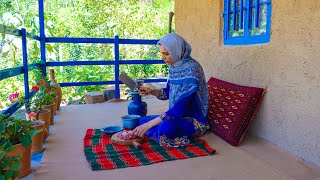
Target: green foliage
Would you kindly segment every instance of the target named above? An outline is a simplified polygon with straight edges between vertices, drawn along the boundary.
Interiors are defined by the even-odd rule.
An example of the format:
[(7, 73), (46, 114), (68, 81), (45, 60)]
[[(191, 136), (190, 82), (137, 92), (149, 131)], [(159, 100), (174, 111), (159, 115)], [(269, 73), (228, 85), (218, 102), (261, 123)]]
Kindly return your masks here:
[[(0, 150), (0, 179), (6, 180), (10, 180), (13, 179), (18, 176), (19, 172), (20, 171), (18, 171), (22, 164), (21, 163), (19, 160), (21, 157), (21, 155), (7, 157), (6, 154), (11, 151), (12, 151), (13, 147), (12, 143), (5, 138), (4, 139), (1, 135)], [(5, 127), (4, 123), (1, 123), (0, 126), (0, 130), (1, 134), (5, 132)]]
[(41, 131), (37, 130), (37, 131), (32, 128), (32, 121), (23, 120), (12, 117), (7, 117), (4, 115), (0, 115), (0, 179), (9, 180), (13, 179), (18, 176), (18, 170), (21, 166), (19, 160), (21, 157), (21, 155), (7, 157), (6, 154), (13, 150), (14, 145), (22, 143), (22, 146), (27, 147), (31, 145), (32, 141), (32, 136)]
[(31, 137), (37, 133), (32, 127), (32, 122), (30, 121), (18, 119), (14, 117), (10, 117), (6, 118), (5, 115), (0, 115), (0, 123), (2, 128), (0, 130), (2, 130), (0, 136), (0, 144), (2, 144), (6, 142), (9, 143), (7, 146), (10, 147), (13, 145), (21, 143), (25, 147), (30, 146), (32, 142)]
[(36, 75), (36, 85), (32, 87), (32, 89), (37, 91), (37, 92), (29, 101), (29, 109), (27, 109), (27, 112), (36, 112), (39, 110), (41, 110), (41, 106), (43, 105), (47, 105), (52, 103), (55, 97), (55, 96), (52, 92), (56, 90), (56, 88), (50, 85), (51, 81), (48, 80), (47, 76), (43, 76), (42, 73), (40, 76)]
[[(159, 39), (168, 32), (168, 13), (173, 10), (173, 0), (116, 0), (58, 0), (58, 1), (45, 1), (45, 20), (46, 36), (63, 37), (92, 37), (113, 38), (116, 34), (121, 38)], [(66, 44), (56, 43), (54, 44), (46, 44), (46, 53), (47, 61), (102, 60), (114, 60), (113, 45), (107, 44)], [(21, 0), (17, 3), (10, 0), (0, 0), (1, 4), (0, 13), (0, 24), (9, 25), (17, 28), (22, 27), (26, 28), (28, 32), (39, 35), (39, 30), (37, 1), (31, 0)], [(55, 67), (56, 77), (57, 82), (76, 82), (107, 81), (114, 80), (114, 73), (113, 66), (74, 66), (72, 67)], [(22, 65), (21, 46), (21, 39), (17, 37), (1, 34), (0, 39), (0, 59), (1, 57), (0, 69), (8, 68)], [(157, 46), (137, 45), (120, 45), (120, 57), (122, 60), (129, 59), (160, 59)], [(166, 65), (120, 65), (120, 71), (127, 72), (132, 78), (142, 78), (164, 76), (168, 75), (168, 69)], [(17, 91), (22, 92), (23, 88), (23, 76), (19, 76), (4, 80), (0, 82), (1, 91), (0, 96), (1, 107), (6, 107), (4, 101), (8, 98), (8, 94)], [(100, 91), (107, 86), (88, 86), (86, 87), (73, 87), (63, 88), (64, 101), (70, 101), (83, 98), (84, 93), (90, 91)], [(28, 39), (28, 64), (39, 62), (40, 56), (40, 46), (39, 42)], [(34, 70), (28, 73), (30, 78), (29, 84), (36, 85), (37, 70)]]
[(18, 171), (22, 164), (21, 163), (19, 160), (21, 157), (21, 155), (6, 157), (5, 154), (11, 150), (13, 146), (8, 147), (8, 143), (7, 142), (1, 145), (0, 146), (0, 180), (12, 180), (18, 176), (19, 172), (20, 171)]
[(22, 144), (22, 146), (27, 147), (31, 145), (33, 136), (42, 130), (35, 130), (32, 126), (32, 122), (30, 121), (20, 119), (13, 117), (7, 117), (4, 115), (0, 115), (0, 179), (10, 180), (15, 178), (18, 174), (18, 169), (22, 166), (18, 159), (21, 158), (21, 155), (8, 157), (5, 155), (9, 152), (13, 150), (13, 146), (17, 144)]

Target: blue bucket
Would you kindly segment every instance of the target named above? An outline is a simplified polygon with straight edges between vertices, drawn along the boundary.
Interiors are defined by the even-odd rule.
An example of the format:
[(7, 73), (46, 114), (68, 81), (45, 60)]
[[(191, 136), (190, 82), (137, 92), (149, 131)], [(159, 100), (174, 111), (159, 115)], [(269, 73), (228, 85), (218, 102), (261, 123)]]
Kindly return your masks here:
[(133, 129), (138, 126), (138, 121), (141, 116), (139, 115), (125, 115), (127, 116), (122, 116), (123, 128)]

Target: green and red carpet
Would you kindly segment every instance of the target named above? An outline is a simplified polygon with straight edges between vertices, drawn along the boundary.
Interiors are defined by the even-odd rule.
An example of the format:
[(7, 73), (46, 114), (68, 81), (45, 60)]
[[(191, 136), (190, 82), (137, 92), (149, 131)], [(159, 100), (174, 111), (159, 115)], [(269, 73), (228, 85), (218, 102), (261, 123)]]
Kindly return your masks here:
[(147, 140), (142, 143), (142, 150), (138, 150), (131, 146), (124, 146), (116, 145), (111, 143), (111, 137), (107, 134), (103, 133), (98, 129), (88, 129), (84, 138), (84, 150), (86, 158), (89, 162), (93, 170), (99, 170), (132, 167), (138, 166), (147, 165), (160, 162), (176, 160), (190, 158), (202, 156), (213, 155), (215, 152), (215, 150), (208, 146), (206, 142), (199, 138), (189, 140), (191, 141), (187, 146), (179, 148), (163, 147), (156, 143), (150, 140)]

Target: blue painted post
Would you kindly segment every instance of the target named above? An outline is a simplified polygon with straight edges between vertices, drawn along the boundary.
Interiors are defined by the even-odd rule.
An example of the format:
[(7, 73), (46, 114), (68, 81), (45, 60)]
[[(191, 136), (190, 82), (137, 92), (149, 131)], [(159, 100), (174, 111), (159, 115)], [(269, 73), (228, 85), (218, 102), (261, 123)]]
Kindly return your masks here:
[(244, 4), (243, 6), (243, 0), (240, 0), (240, 29), (243, 29), (243, 8)]
[(24, 79), (24, 85), (25, 97), (26, 105), (25, 103), (26, 109), (28, 109), (29, 105), (28, 101), (29, 99), (29, 93), (28, 76), (28, 70), (27, 53), (27, 46), (26, 33), (26, 29), (22, 28), (21, 30), (22, 42), (22, 53), (23, 63)]
[(237, 30), (237, 25), (236, 21), (237, 13), (237, 0), (233, 0), (234, 3), (233, 6), (234, 4), (233, 9), (233, 30)]
[(258, 28), (260, 27), (259, 23), (260, 25), (259, 21), (260, 23), (259, 18), (259, 13), (260, 15), (259, 9), (260, 5), (259, 7), (259, 0), (256, 0), (255, 5), (255, 27)]
[(230, 17), (229, 10), (229, 0), (226, 0), (224, 1), (225, 3), (224, 11), (226, 12), (224, 19), (225, 17), (224, 30), (224, 38), (226, 41), (229, 36), (229, 15)]
[(119, 67), (120, 69), (119, 64), (119, 36), (115, 36), (114, 41), (114, 48), (115, 62), (114, 66), (115, 78), (114, 76), (115, 80), (115, 98), (118, 99), (120, 98), (120, 89), (119, 84), (120, 86), (119, 77)]
[(45, 38), (45, 34), (44, 17), (44, 0), (38, 0), (38, 4), (39, 10), (38, 9), (39, 14), (39, 18), (40, 34), (40, 44), (41, 60), (43, 61), (42, 70), (43, 75), (46, 75), (46, 55)]
[(266, 24), (267, 22), (267, 27), (266, 31), (269, 39), (270, 39), (270, 33), (271, 23), (271, 19), (272, 9), (271, 0), (268, 0), (267, 9), (267, 17)]
[(250, 17), (250, 9), (251, 11), (250, 6), (250, 1), (246, 0), (248, 1), (245, 1), (245, 14), (244, 19), (245, 17), (244, 24), (244, 36), (249, 36), (249, 31), (250, 27), (249, 29), (250, 24), (249, 19), (250, 21), (249, 15)]

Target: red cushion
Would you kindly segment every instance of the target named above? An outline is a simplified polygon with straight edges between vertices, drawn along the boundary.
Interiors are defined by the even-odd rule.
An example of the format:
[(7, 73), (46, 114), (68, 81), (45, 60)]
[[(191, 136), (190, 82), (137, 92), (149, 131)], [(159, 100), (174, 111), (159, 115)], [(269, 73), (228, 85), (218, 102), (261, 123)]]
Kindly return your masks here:
[(234, 146), (238, 146), (241, 141), (243, 136), (247, 130), (257, 111), (262, 99), (265, 90), (261, 88), (245, 86), (238, 85), (211, 77), (208, 82), (209, 96), (209, 108), (208, 113), (210, 125), (210, 130), (215, 134)]

